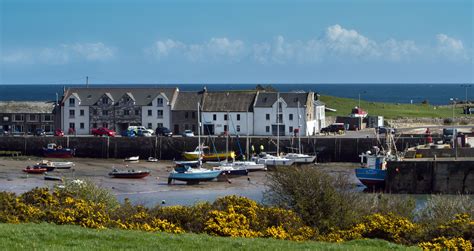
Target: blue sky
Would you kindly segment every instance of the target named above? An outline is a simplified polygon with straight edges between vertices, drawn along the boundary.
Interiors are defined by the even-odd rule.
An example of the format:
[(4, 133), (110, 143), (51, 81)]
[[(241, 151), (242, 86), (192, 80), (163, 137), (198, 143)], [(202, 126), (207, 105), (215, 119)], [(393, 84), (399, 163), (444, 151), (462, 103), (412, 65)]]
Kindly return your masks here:
[(91, 83), (343, 83), (474, 83), (473, 17), (474, 13), (473, 1), (384, 0), (322, 1), (135, 1), (76, 0), (50, 1), (1, 0), (0, 84), (69, 84), (82, 83), (85, 76), (90, 76)]

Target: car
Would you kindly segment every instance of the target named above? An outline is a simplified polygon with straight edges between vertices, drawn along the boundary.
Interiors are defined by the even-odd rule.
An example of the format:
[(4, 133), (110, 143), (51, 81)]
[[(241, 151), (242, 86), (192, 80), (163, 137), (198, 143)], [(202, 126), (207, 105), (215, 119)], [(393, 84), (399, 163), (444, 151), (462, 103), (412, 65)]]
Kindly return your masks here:
[(137, 136), (148, 137), (152, 137), (152, 133), (151, 133), (147, 130), (138, 130)]
[(377, 126), (376, 131), (378, 134), (382, 134), (391, 133), (393, 134), (397, 131), (393, 128), (383, 127), (378, 127)]
[(452, 142), (455, 136), (453, 135), (457, 135), (457, 129), (455, 128), (444, 128), (443, 131), (443, 141), (444, 143), (448, 143)]
[(92, 135), (97, 136), (102, 136), (115, 137), (115, 131), (107, 128), (101, 127), (99, 128), (93, 128), (92, 131)]
[(65, 136), (64, 135), (63, 129), (62, 131), (60, 128), (57, 128), (54, 132), (54, 136), (61, 137)]
[(159, 127), (155, 129), (157, 130), (156, 131), (155, 134), (160, 136), (164, 136), (171, 137), (173, 134), (168, 128), (164, 127)]
[(8, 136), (9, 134), (10, 133), (2, 128), (0, 128), (0, 136)]
[(192, 130), (185, 130), (182, 134), (183, 137), (193, 137), (195, 136)]
[(34, 133), (35, 136), (46, 136), (46, 134), (45, 130), (41, 128), (37, 128)]
[(142, 126), (130, 126), (129, 125), (128, 130), (134, 131), (136, 135), (138, 135), (138, 131), (146, 131), (150, 133), (150, 134), (154, 134), (156, 132), (152, 129), (147, 129), (146, 127)]
[(345, 128), (344, 123), (334, 123), (326, 127), (321, 129), (321, 133), (329, 134), (330, 133), (343, 133), (345, 132)]

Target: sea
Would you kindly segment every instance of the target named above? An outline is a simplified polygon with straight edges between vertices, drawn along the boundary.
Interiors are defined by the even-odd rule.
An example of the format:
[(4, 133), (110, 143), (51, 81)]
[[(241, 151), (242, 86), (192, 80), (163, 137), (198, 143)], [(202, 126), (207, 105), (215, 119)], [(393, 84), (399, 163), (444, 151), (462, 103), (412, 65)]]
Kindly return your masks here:
[[(451, 84), (366, 84), (362, 83), (346, 84), (260, 84), (263, 86), (271, 86), (281, 92), (300, 91), (313, 91), (321, 95), (326, 95), (357, 99), (375, 102), (380, 102), (417, 104), (426, 101), (430, 104), (437, 105), (444, 105), (449, 104), (451, 99), (456, 99), (460, 101), (469, 100), (474, 100), (474, 84), (453, 83)], [(57, 98), (61, 98), (63, 91), (69, 87), (85, 87), (85, 85), (72, 84), (68, 85), (59, 85), (0, 85), (0, 101), (53, 101)], [(177, 87), (182, 91), (197, 91), (201, 90), (205, 87), (210, 91), (241, 90), (255, 89), (258, 84), (231, 84), (226, 84), (99, 84), (90, 84), (88, 87)]]

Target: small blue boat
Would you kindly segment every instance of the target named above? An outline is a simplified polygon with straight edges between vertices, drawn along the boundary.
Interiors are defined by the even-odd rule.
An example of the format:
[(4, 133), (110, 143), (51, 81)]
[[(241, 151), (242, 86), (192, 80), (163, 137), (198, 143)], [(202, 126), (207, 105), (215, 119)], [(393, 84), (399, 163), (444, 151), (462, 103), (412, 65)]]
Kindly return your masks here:
[(189, 168), (184, 172), (178, 172), (173, 170), (170, 174), (168, 178), (168, 184), (171, 184), (173, 180), (185, 181), (188, 184), (197, 184), (202, 181), (209, 181), (213, 180), (219, 176), (221, 172), (220, 170), (211, 170), (200, 168)]
[(363, 184), (369, 188), (373, 189), (374, 188), (383, 188), (385, 184), (386, 170), (386, 161), (390, 156), (389, 154), (385, 154), (381, 153), (378, 148), (374, 147), (374, 152), (369, 151), (360, 155), (361, 159), (361, 168), (354, 169), (356, 176), (361, 182)]

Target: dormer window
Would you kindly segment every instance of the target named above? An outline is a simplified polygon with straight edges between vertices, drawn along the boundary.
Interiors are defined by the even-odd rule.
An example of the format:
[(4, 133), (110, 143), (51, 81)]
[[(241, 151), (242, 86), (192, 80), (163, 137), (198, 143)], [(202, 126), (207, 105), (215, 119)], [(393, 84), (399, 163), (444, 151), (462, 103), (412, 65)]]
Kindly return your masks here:
[(87, 99), (91, 99), (92, 97), (92, 95), (88, 95), (87, 98)]
[(267, 97), (264, 97), (263, 102), (266, 102), (267, 101)]
[(75, 99), (73, 98), (69, 98), (69, 106), (74, 107), (75, 105)]
[(107, 97), (103, 97), (102, 99), (102, 103), (104, 104), (108, 104), (109, 103), (109, 99)]
[(158, 107), (162, 107), (163, 105), (163, 98), (158, 98), (157, 101), (157, 105)]

